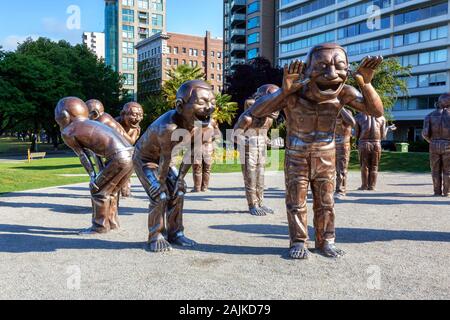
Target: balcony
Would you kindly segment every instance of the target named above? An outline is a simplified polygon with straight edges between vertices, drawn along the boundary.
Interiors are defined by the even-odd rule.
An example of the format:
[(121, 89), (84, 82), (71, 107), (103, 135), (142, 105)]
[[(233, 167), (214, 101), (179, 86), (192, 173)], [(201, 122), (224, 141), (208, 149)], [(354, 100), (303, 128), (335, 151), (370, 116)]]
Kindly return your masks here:
[(240, 28), (235, 28), (237, 29), (232, 29), (231, 34), (231, 39), (235, 39), (237, 37), (242, 37), (246, 35), (246, 29)]
[(245, 64), (246, 62), (246, 60), (242, 58), (232, 58), (230, 61), (231, 65), (233, 66), (241, 64)]
[(245, 23), (246, 19), (246, 15), (244, 14), (233, 14), (231, 18), (231, 25), (233, 26), (240, 23)]
[(231, 11), (234, 11), (240, 9), (244, 7), (246, 7), (246, 0), (232, 0), (231, 3), (230, 8), (231, 6)]
[(246, 45), (245, 44), (237, 43), (232, 43), (230, 47), (231, 47), (231, 52), (236, 51), (245, 51), (246, 47)]

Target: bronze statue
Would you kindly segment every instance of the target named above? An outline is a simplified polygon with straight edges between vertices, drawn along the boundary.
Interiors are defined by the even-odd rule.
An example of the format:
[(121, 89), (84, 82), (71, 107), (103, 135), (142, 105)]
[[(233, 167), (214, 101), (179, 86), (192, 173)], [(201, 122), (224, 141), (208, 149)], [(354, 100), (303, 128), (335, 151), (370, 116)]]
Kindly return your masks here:
[[(59, 101), (55, 110), (55, 120), (60, 126), (62, 137), (66, 144), (79, 156), (81, 163), (91, 178), (90, 187), (93, 210), (92, 227), (82, 234), (106, 233), (111, 230), (119, 228), (118, 213), (118, 196), (120, 189), (128, 180), (132, 172), (133, 166), (132, 157), (134, 148), (126, 139), (115, 130), (99, 122), (90, 120), (88, 108), (82, 100), (74, 97), (68, 97)], [(91, 152), (98, 156), (106, 159), (104, 168), (97, 175), (89, 156)]]
[(335, 136), (336, 142), (336, 197), (338, 198), (345, 197), (347, 190), (347, 183), (348, 169), (350, 158), (351, 150), (351, 146), (352, 128), (355, 127), (356, 123), (351, 111), (343, 108), (340, 113), (337, 119)]
[(443, 94), (439, 99), (436, 105), (437, 109), (428, 115), (425, 119), (424, 124), (423, 134), (424, 139), (430, 143), (430, 160), (435, 196), (439, 196), (450, 197), (450, 109), (450, 94)]
[(358, 190), (367, 190), (372, 191), (376, 190), (377, 179), (378, 175), (378, 170), (382, 152), (381, 141), (386, 139), (388, 130), (396, 130), (395, 125), (387, 126), (385, 116), (376, 117), (360, 113), (356, 117), (355, 136), (358, 141), (359, 158), (360, 160), (362, 185)]
[(279, 115), (279, 111), (275, 112), (267, 117), (257, 118), (252, 115), (252, 110), (251, 106), (255, 103), (255, 100), (279, 90), (278, 86), (270, 84), (271, 85), (265, 85), (259, 88), (252, 99), (248, 99), (245, 104), (245, 111), (240, 117), (234, 128), (234, 135), (238, 144), (241, 144), (241, 165), (244, 179), (246, 195), (250, 214), (256, 216), (262, 216), (275, 213), (272, 209), (264, 205), (264, 181), (266, 158), (268, 139), (267, 133)]
[(195, 242), (189, 239), (184, 235), (183, 214), (184, 195), (186, 191), (185, 176), (192, 165), (190, 161), (181, 163), (180, 172), (171, 165), (174, 149), (187, 140), (192, 144), (196, 123), (200, 122), (204, 128), (211, 124), (211, 117), (215, 108), (215, 98), (211, 86), (204, 81), (196, 80), (185, 82), (178, 90), (176, 99), (176, 109), (168, 112), (152, 123), (137, 143), (134, 158), (135, 171), (148, 195), (150, 200), (148, 225), (150, 250), (154, 252), (168, 251), (172, 249), (171, 244), (182, 246), (194, 246)]
[(209, 188), (210, 177), (213, 159), (214, 147), (214, 142), (220, 135), (218, 124), (216, 120), (212, 119), (210, 125), (202, 129), (202, 148), (201, 152), (195, 154), (192, 168), (193, 172), (193, 176), (194, 184), (193, 192), (207, 192)]
[[(135, 145), (141, 133), (141, 129), (140, 124), (143, 119), (144, 113), (142, 106), (136, 102), (130, 102), (125, 104), (121, 112), (120, 116), (115, 119), (123, 128), (127, 134), (130, 138), (130, 144)], [(131, 197), (131, 180), (129, 180), (127, 184), (122, 187), (121, 194), (123, 198)]]
[(384, 113), (382, 101), (371, 84), (375, 71), (382, 61), (382, 57), (366, 57), (356, 71), (352, 73), (360, 88), (361, 92), (346, 84), (349, 74), (349, 65), (346, 50), (336, 44), (328, 43), (313, 47), (308, 56), (306, 64), (297, 60), (284, 68), (283, 88), (274, 93), (258, 99), (252, 108), (252, 115), (256, 117), (265, 117), (276, 111), (283, 109), (286, 116), (286, 127), (287, 131), (285, 168), (286, 184), (286, 201), (290, 238), (290, 256), (295, 259), (307, 259), (309, 254), (306, 243), (308, 239), (307, 208), (307, 193), (309, 184), (311, 184), (314, 203), (314, 224), (316, 236), (316, 248), (326, 257), (339, 257), (344, 253), (335, 246), (335, 226), (334, 197), (336, 168), (335, 163), (335, 130), (337, 117), (344, 105), (380, 118)]

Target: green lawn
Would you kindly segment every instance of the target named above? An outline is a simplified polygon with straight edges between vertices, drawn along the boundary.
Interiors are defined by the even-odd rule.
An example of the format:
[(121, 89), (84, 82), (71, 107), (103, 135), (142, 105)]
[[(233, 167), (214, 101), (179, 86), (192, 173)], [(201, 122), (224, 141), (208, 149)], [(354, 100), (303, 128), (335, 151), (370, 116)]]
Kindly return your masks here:
[[(16, 191), (21, 191), (40, 188), (84, 182), (88, 181), (88, 177), (65, 177), (60, 174), (86, 174), (76, 157), (68, 157), (66, 158), (57, 158), (38, 160), (33, 160), (30, 164), (25, 161), (18, 163), (0, 163), (0, 195), (6, 193)], [(387, 152), (383, 154), (380, 171), (415, 172), (422, 173), (430, 171), (429, 166), (428, 153), (405, 153)], [(213, 166), (213, 173), (219, 173), (240, 172), (241, 169), (239, 164), (222, 164)], [(350, 170), (359, 170), (357, 152), (353, 151), (351, 159)], [(284, 151), (279, 152), (279, 165), (271, 169), (283, 170), (284, 156)]]
[[(16, 155), (23, 154), (25, 159), (27, 156), (27, 150), (31, 147), (31, 142), (25, 141), (20, 141), (17, 139), (10, 137), (0, 137), (0, 154), (14, 154)], [(53, 144), (39, 144), (38, 147), (40, 152), (47, 152), (54, 150)]]

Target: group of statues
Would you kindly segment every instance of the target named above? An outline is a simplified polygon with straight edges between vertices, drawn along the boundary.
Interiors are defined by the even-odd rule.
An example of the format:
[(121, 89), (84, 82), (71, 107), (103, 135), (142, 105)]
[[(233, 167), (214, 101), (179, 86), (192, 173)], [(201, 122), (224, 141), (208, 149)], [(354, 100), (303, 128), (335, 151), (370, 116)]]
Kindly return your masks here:
[[(306, 259), (309, 255), (308, 245), (307, 196), (309, 185), (312, 190), (316, 249), (325, 256), (335, 258), (344, 254), (336, 245), (334, 196), (345, 196), (352, 130), (353, 126), (358, 139), (362, 171), (362, 190), (375, 190), (377, 170), (381, 153), (381, 141), (389, 129), (395, 130), (395, 125), (387, 128), (381, 98), (371, 84), (375, 71), (382, 61), (382, 57), (366, 57), (353, 75), (360, 90), (346, 84), (349, 74), (349, 61), (345, 50), (337, 44), (327, 43), (315, 47), (310, 51), (306, 63), (296, 61), (284, 68), (283, 86), (267, 85), (260, 87), (252, 98), (246, 101), (245, 110), (236, 123), (233, 139), (242, 147), (241, 160), (249, 211), (252, 215), (261, 216), (274, 213), (264, 202), (264, 173), (268, 140), (267, 132), (283, 110), (287, 131), (285, 164), (286, 206), (290, 240), (289, 254), (292, 259)], [(139, 124), (143, 117), (142, 106), (133, 102), (124, 106), (121, 116), (115, 119), (106, 113), (100, 101), (90, 100), (86, 102), (74, 97), (64, 98), (57, 104), (55, 118), (61, 128), (62, 137), (67, 145), (73, 149), (91, 178), (90, 186), (93, 210), (92, 227), (84, 233), (103, 233), (119, 228), (118, 207), (120, 192), (124, 196), (130, 196), (130, 177), (134, 169), (149, 198), (148, 235), (149, 250), (153, 252), (171, 251), (173, 245), (190, 247), (196, 244), (184, 234), (183, 207), (187, 187), (184, 178), (192, 166), (194, 181), (194, 192), (207, 192), (212, 162), (213, 143), (219, 135), (217, 122), (213, 118), (215, 107), (215, 96), (210, 85), (202, 80), (187, 81), (178, 89), (175, 108), (154, 121), (140, 138)], [(433, 178), (436, 184), (443, 181), (445, 188), (436, 189), (436, 194), (449, 193), (449, 157), (450, 151), (449, 114), (446, 108), (450, 103), (450, 95), (439, 101), (440, 109), (427, 118), (423, 136), (432, 143)], [(174, 151), (182, 145), (191, 147), (178, 168), (174, 163)], [(202, 149), (194, 147), (200, 130)], [(345, 105), (360, 112), (355, 118)], [(96, 173), (94, 161), (99, 169)]]

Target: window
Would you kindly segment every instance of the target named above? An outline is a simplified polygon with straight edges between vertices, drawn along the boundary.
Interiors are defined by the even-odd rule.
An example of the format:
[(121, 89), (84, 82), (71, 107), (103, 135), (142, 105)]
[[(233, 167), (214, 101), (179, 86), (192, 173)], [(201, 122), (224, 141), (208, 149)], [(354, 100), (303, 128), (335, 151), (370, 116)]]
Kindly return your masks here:
[(184, 65), (186, 65), (186, 60), (184, 58), (182, 61), (183, 66)]
[(257, 33), (253, 33), (249, 35), (248, 36), (247, 43), (250, 44), (259, 43), (260, 39), (260, 34), (258, 31)]
[(222, 81), (222, 75), (219, 74), (218, 76), (218, 80), (221, 81)]
[(169, 53), (169, 55), (172, 51), (172, 50), (171, 46), (167, 46), (167, 53)]
[(215, 57), (215, 51), (211, 51), (211, 57)]
[(381, 50), (390, 49), (391, 47), (391, 42), (390, 38), (384, 38), (382, 39), (374, 40), (357, 43), (347, 46), (346, 49), (349, 56), (358, 55)]
[(191, 60), (190, 59), (189, 64), (192, 68), (193, 66), (193, 61)]
[(134, 11), (129, 9), (122, 9), (122, 18), (123, 22), (127, 22), (132, 23), (134, 22)]
[(386, 17), (382, 17), (380, 23), (380, 29), (370, 28), (368, 26), (366, 21), (355, 24), (354, 24), (341, 28), (338, 29), (338, 39), (342, 39), (364, 34), (385, 29), (390, 28), (390, 18), (391, 17), (387, 16)]
[(446, 62), (447, 60), (447, 50), (445, 49), (441, 49), (443, 50), (439, 50), (427, 52), (423, 52), (419, 54), (416, 54), (408, 55), (400, 57), (400, 61), (403, 66), (407, 66), (409, 65), (413, 66), (431, 64), (435, 63)]
[(307, 14), (311, 12), (316, 11), (321, 9), (335, 4), (335, 0), (317, 0), (313, 1), (310, 1), (306, 3), (299, 5), (287, 10), (281, 12), (281, 19), (284, 20), (288, 20)]
[(247, 27), (247, 29), (250, 29), (255, 28), (260, 26), (260, 17), (258, 16), (253, 18), (252, 18), (248, 20)]
[(217, 58), (219, 58), (219, 60), (222, 56), (222, 54), (219, 50), (217, 53)]
[(222, 68), (222, 67), (221, 63), (217, 63), (217, 69), (219, 72)]
[(425, 42), (440, 39), (447, 38), (448, 34), (448, 26), (444, 25), (446, 26), (442, 26), (424, 30), (416, 32), (399, 35), (394, 36), (394, 44), (396, 48), (401, 46), (408, 45), (421, 42)]
[(172, 64), (171, 58), (166, 58), (166, 65), (169, 66)]
[(134, 27), (132, 26), (127, 25), (123, 25), (122, 28), (122, 37), (128, 39), (134, 39)]
[(162, 0), (152, 0), (152, 9), (156, 11), (163, 11), (163, 5)]
[(260, 2), (259, 0), (254, 2), (253, 2), (248, 5), (248, 7), (247, 14), (251, 14), (259, 11), (260, 9)]
[(214, 80), (215, 79), (215, 75), (213, 74), (211, 74), (211, 79)]
[(193, 56), (197, 57), (198, 55), (198, 49), (194, 49), (193, 52)]
[(448, 14), (448, 2), (438, 4), (431, 6), (425, 7), (413, 10), (398, 14), (394, 15), (394, 26), (397, 26), (414, 22), (438, 16)]
[(148, 9), (149, 7), (149, 0), (138, 0), (138, 8), (141, 9)]
[(335, 22), (335, 13), (333, 12), (326, 15), (320, 16), (301, 23), (295, 24), (288, 27), (281, 27), (281, 37), (286, 37), (300, 33), (304, 32), (320, 27), (331, 24)]
[(174, 65), (177, 66), (178, 66), (179, 62), (177, 58), (175, 58), (174, 61)]
[(134, 0), (122, 0), (122, 5), (127, 6), (134, 6)]
[(191, 47), (189, 50), (189, 56), (193, 56), (193, 50)]
[(250, 50), (247, 52), (247, 59), (250, 60), (258, 57), (259, 55), (259, 48), (255, 48)]
[(284, 53), (298, 50), (316, 45), (327, 42), (330, 42), (335, 41), (335, 35), (334, 31), (329, 31), (331, 32), (323, 33), (310, 37), (297, 40), (292, 42), (282, 43), (281, 47), (281, 51)]
[(211, 62), (211, 68), (214, 69), (215, 67), (215, 66), (214, 62)]
[(204, 50), (202, 50), (202, 56), (205, 57), (206, 55), (206, 51)]
[(351, 18), (363, 15), (370, 13), (371, 12), (367, 10), (371, 7), (369, 6), (375, 5), (379, 8), (382, 9), (390, 6), (391, 4), (391, 0), (377, 0), (373, 1), (368, 1), (364, 3), (351, 6), (345, 8), (338, 11), (338, 20), (342, 20)]
[(182, 48), (182, 53), (185, 54), (187, 53), (187, 49), (186, 48)]
[(124, 54), (128, 54), (130, 55), (134, 54), (134, 43), (132, 42), (123, 41), (122, 44), (122, 53)]
[(176, 54), (180, 53), (179, 52), (179, 48), (178, 47), (174, 47), (173, 53)]
[(160, 14), (152, 14), (152, 26), (156, 26), (161, 27), (163, 26), (163, 16)]
[(134, 71), (134, 58), (124, 57), (122, 59), (122, 69), (125, 71)]
[(123, 74), (125, 78), (124, 84), (130, 86), (134, 86), (134, 74), (129, 73), (125, 73)]

